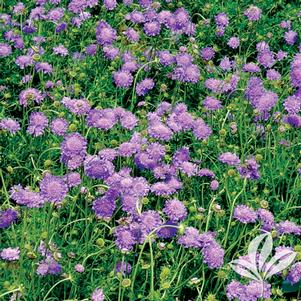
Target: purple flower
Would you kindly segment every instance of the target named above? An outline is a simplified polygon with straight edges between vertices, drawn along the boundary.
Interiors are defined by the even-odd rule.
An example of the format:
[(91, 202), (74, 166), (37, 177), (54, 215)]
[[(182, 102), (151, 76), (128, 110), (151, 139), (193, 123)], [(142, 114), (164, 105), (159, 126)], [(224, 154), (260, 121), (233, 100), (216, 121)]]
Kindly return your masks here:
[(130, 251), (136, 243), (136, 240), (134, 235), (130, 230), (130, 229), (124, 226), (117, 226), (115, 229), (115, 230), (114, 234), (116, 238), (115, 242), (117, 246), (120, 250), (126, 251)]
[(215, 22), (217, 26), (227, 27), (229, 24), (229, 19), (226, 13), (220, 13), (215, 16)]
[(123, 275), (128, 274), (130, 274), (132, 269), (131, 264), (126, 262), (119, 262), (121, 261), (117, 262), (116, 267), (116, 272), (118, 273), (122, 273)]
[(144, 23), (144, 31), (146, 34), (147, 35), (153, 37), (151, 36), (155, 36), (159, 34), (160, 34), (161, 28), (161, 26), (159, 22), (155, 21), (150, 21), (152, 22), (148, 22)]
[(174, 199), (166, 201), (164, 206), (163, 211), (172, 223), (173, 222), (177, 222), (181, 221), (185, 219), (187, 215), (187, 211), (185, 205), (180, 201), (176, 199)]
[(176, 236), (178, 229), (177, 224), (170, 221), (167, 221), (167, 222), (160, 226), (159, 230), (156, 233), (159, 238), (165, 238), (163, 239), (171, 238), (175, 236)]
[(69, 124), (68, 123), (65, 119), (61, 118), (57, 118), (53, 120), (50, 125), (51, 131), (56, 135), (60, 136), (64, 136), (68, 129)]
[(58, 176), (54, 176), (50, 174), (46, 174), (43, 178), (40, 183), (40, 192), (42, 197), (47, 200), (51, 202), (59, 202), (63, 200), (66, 196), (68, 192), (68, 188), (63, 178)]
[(81, 183), (81, 177), (79, 173), (77, 172), (73, 172), (69, 173), (64, 176), (64, 180), (69, 188), (79, 186)]
[(203, 247), (202, 252), (204, 261), (208, 266), (210, 269), (214, 269), (219, 268), (223, 265), (224, 261), (224, 253), (225, 253), (221, 246), (219, 246), (215, 241), (211, 243), (210, 242), (208, 246), (206, 245)]
[(236, 37), (231, 37), (228, 41), (227, 45), (232, 48), (235, 49), (239, 47), (240, 43), (240, 39)]
[(116, 124), (117, 120), (116, 115), (114, 110), (110, 109), (105, 109), (101, 110), (97, 109), (91, 109), (87, 116), (86, 122), (88, 126), (97, 128), (99, 129), (106, 130), (110, 129)]
[(211, 47), (206, 47), (201, 49), (200, 55), (203, 60), (208, 61), (212, 59), (215, 55), (215, 52), (213, 48)]
[(199, 81), (200, 77), (200, 72), (198, 66), (194, 64), (189, 65), (184, 67), (176, 67), (173, 71), (170, 76), (173, 80), (177, 80), (184, 83), (192, 83), (196, 84)]
[(115, 0), (103, 0), (104, 5), (107, 10), (110, 11), (114, 10), (115, 9), (117, 5), (117, 1)]
[(240, 222), (246, 224), (250, 223), (254, 223), (257, 219), (257, 213), (251, 208), (245, 205), (237, 205), (234, 210), (234, 212), (233, 217), (239, 221)]
[(300, 226), (293, 222), (289, 221), (283, 221), (277, 224), (276, 225), (276, 229), (279, 234), (290, 234), (301, 235), (301, 226)]
[(248, 63), (243, 66), (243, 71), (247, 72), (252, 73), (260, 72), (260, 67), (254, 63), (252, 62), (250, 63)]
[(12, 223), (16, 221), (18, 217), (17, 211), (16, 211), (13, 209), (10, 208), (2, 211), (0, 211), (0, 229), (9, 227)]
[(268, 69), (266, 75), (267, 79), (272, 80), (280, 80), (281, 78), (281, 76), (279, 72), (274, 69)]
[(68, 55), (69, 54), (68, 50), (65, 46), (61, 45), (54, 47), (53, 48), (53, 53), (60, 56), (64, 57)]
[(85, 48), (85, 50), (86, 54), (90, 56), (92, 56), (96, 55), (98, 46), (95, 44), (91, 44), (89, 45)]
[(170, 65), (174, 63), (175, 61), (175, 59), (173, 55), (167, 50), (161, 50), (163, 51), (158, 51), (158, 55), (157, 53), (160, 63), (164, 66), (165, 66), (165, 67)]
[(272, 52), (270, 50), (266, 50), (258, 53), (257, 59), (259, 63), (260, 64), (264, 67), (267, 68), (272, 66), (275, 62), (274, 56)]
[(0, 57), (6, 57), (8, 56), (12, 53), (12, 49), (10, 45), (5, 43), (0, 43)]
[(199, 231), (195, 228), (191, 227), (187, 227), (185, 230), (185, 233), (181, 236), (179, 237), (178, 242), (180, 244), (184, 246), (184, 248), (191, 248), (189, 247), (199, 248), (201, 247), (200, 236)]
[(40, 104), (44, 98), (40, 91), (34, 88), (27, 88), (29, 89), (22, 90), (19, 96), (19, 104), (25, 107), (28, 105), (28, 102), (33, 101), (37, 103), (38, 104)]
[(96, 156), (87, 156), (84, 163), (85, 174), (89, 177), (93, 179), (105, 179), (112, 175), (114, 172), (114, 166), (112, 162), (111, 161), (103, 160)]
[(219, 187), (219, 182), (216, 180), (212, 180), (210, 183), (210, 188), (212, 191), (216, 191)]
[(89, 103), (86, 99), (72, 99), (68, 97), (63, 97), (62, 101), (61, 101), (62, 103), (68, 110), (77, 115), (83, 115), (87, 114), (90, 110), (91, 109), (91, 105)]
[(143, 228), (147, 234), (162, 225), (162, 220), (158, 212), (157, 212), (153, 210), (149, 210), (144, 212), (139, 216), (139, 219)]
[(29, 208), (39, 208), (43, 206), (45, 202), (39, 193), (31, 191), (27, 188), (24, 189), (21, 185), (14, 185), (10, 190), (10, 196), (17, 204), (26, 206)]
[(266, 231), (270, 231), (274, 228), (275, 224), (274, 222), (274, 218), (273, 214), (269, 211), (265, 209), (259, 209), (257, 210), (258, 218), (261, 222), (262, 226), (262, 229)]
[(93, 292), (91, 298), (92, 301), (103, 301), (105, 300), (105, 296), (102, 290), (103, 289), (96, 288)]
[(256, 6), (251, 6), (246, 10), (245, 9), (244, 14), (249, 20), (250, 21), (256, 21), (260, 19), (262, 10)]
[(154, 79), (149, 78), (145, 78), (145, 79), (138, 83), (136, 87), (136, 92), (138, 96), (143, 96), (149, 92), (150, 90), (154, 88), (155, 84), (153, 80)]
[(294, 45), (297, 40), (298, 36), (297, 32), (290, 30), (286, 32), (284, 36), (285, 36), (285, 40), (288, 45)]
[(45, 129), (48, 125), (48, 120), (44, 113), (40, 112), (32, 112), (30, 115), (29, 120), (29, 124), (27, 130), (28, 133), (36, 137), (41, 135), (44, 133)]
[(108, 23), (104, 21), (100, 21), (97, 26), (96, 31), (96, 37), (98, 44), (103, 45), (109, 45), (113, 43), (116, 39), (117, 38), (117, 34), (116, 30), (111, 27)]
[(293, 96), (289, 96), (284, 102), (284, 107), (287, 112), (292, 115), (297, 114), (298, 114), (301, 109), (301, 98), (299, 97)]
[(17, 56), (15, 63), (21, 68), (19, 69), (23, 69), (28, 66), (32, 66), (34, 63), (33, 58), (31, 56), (27, 55), (22, 55), (18, 57)]
[(35, 65), (35, 70), (39, 72), (42, 72), (44, 74), (51, 74), (53, 72), (53, 68), (52, 67), (49, 63), (45, 62), (40, 62)]
[(287, 280), (292, 284), (294, 284), (298, 283), (301, 279), (301, 262), (297, 262), (291, 267), (287, 276)]
[(17, 248), (13, 248), (9, 247), (4, 249), (0, 252), (0, 256), (3, 260), (12, 261), (18, 260), (20, 256), (20, 251), (18, 247)]
[(240, 160), (238, 156), (236, 154), (229, 152), (225, 152), (227, 153), (222, 153), (218, 158), (218, 160), (225, 164), (227, 164), (231, 166), (235, 166), (239, 164), (240, 164)]
[(130, 72), (126, 71), (124, 71), (120, 70), (113, 73), (114, 82), (118, 88), (119, 87), (127, 88), (131, 86), (133, 81), (133, 77)]
[(246, 160), (244, 164), (237, 167), (237, 169), (242, 177), (245, 178), (249, 179), (256, 180), (260, 178), (260, 175), (258, 169), (259, 169), (259, 165), (256, 161), (255, 158), (250, 158)]
[(124, 33), (127, 38), (130, 42), (138, 42), (140, 38), (139, 34), (136, 30), (132, 28), (128, 28)]
[(203, 105), (206, 109), (210, 111), (214, 111), (222, 108), (222, 104), (221, 104), (220, 100), (217, 99), (213, 97), (207, 96), (209, 97), (206, 97), (203, 103)]
[(0, 121), (0, 129), (9, 131), (10, 133), (14, 134), (18, 131), (20, 130), (20, 125), (15, 119), (9, 118), (5, 118), (1, 120)]
[(212, 133), (212, 129), (205, 123), (203, 119), (199, 118), (195, 120), (193, 124), (193, 133), (197, 139), (202, 140), (204, 140), (208, 138)]
[(83, 273), (85, 270), (84, 266), (81, 264), (76, 264), (74, 268), (75, 271), (79, 273)]

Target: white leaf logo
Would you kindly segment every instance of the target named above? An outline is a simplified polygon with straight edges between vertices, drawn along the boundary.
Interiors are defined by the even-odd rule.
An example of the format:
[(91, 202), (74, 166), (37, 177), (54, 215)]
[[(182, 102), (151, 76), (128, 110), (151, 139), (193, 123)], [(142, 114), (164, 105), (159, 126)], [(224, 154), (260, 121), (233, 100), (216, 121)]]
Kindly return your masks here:
[[(258, 281), (263, 281), (285, 269), (293, 262), (297, 254), (297, 253), (287, 248), (285, 248), (277, 253), (267, 262), (268, 259), (272, 252), (273, 248), (273, 241), (272, 237), (270, 233), (265, 233), (258, 236), (252, 240), (248, 248), (248, 255), (236, 260), (231, 261), (230, 265), (233, 270), (240, 275), (247, 278)], [(262, 245), (261, 249), (259, 249), (261, 242)]]

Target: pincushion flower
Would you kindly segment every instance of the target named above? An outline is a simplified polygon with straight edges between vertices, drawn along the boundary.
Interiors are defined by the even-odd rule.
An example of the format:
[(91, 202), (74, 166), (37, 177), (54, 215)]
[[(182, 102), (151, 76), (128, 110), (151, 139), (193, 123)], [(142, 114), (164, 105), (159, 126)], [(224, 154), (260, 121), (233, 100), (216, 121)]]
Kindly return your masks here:
[(51, 202), (59, 202), (63, 200), (66, 196), (68, 191), (68, 188), (63, 178), (49, 174), (46, 174), (40, 183), (40, 191), (42, 198), (43, 198)]
[(20, 250), (17, 246), (17, 248), (13, 248), (9, 247), (9, 248), (2, 249), (2, 251), (0, 253), (0, 257), (4, 260), (11, 261), (15, 261), (19, 259), (20, 255)]

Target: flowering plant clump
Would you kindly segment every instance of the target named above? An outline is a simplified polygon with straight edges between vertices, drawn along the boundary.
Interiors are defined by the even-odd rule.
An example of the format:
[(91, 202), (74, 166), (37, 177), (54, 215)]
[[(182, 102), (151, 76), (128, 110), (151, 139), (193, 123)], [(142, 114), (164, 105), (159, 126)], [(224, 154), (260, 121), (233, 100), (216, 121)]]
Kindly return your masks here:
[(301, 44), (299, 27), (301, 12), (297, 2), (261, 1), (257, 3), (209, 0), (205, 3), (167, 0), (43, 0), (23, 1), (7, 0), (0, 3), (0, 249), (0, 300), (63, 300), (122, 301), (149, 300), (214, 301), (299, 300), (301, 296), (301, 216), (300, 212), (301, 178)]

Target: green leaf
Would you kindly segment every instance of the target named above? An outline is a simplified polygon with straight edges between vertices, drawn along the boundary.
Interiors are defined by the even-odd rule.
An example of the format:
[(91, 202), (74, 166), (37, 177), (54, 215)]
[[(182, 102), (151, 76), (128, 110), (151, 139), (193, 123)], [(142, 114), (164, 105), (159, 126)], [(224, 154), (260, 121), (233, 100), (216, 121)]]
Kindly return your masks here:
[(301, 288), (301, 281), (300, 281), (297, 283), (293, 285), (289, 283), (286, 279), (285, 281), (283, 281), (282, 285), (282, 289), (284, 293), (290, 293), (299, 291)]

